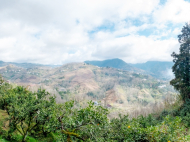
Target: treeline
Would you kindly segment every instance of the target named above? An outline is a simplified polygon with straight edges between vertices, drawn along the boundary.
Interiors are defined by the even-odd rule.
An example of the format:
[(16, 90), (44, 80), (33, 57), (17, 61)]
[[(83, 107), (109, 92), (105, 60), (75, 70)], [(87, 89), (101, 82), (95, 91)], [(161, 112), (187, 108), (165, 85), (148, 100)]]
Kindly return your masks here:
[(5, 139), (12, 142), (15, 141), (20, 141), (24, 142), (28, 141), (53, 142), (65, 141), (70, 142), (88, 141), (109, 142), (120, 142), (127, 141), (142, 142), (157, 141), (161, 142), (170, 141), (187, 141), (187, 136), (185, 126), (181, 121), (184, 120), (180, 117), (174, 117), (167, 115), (170, 112), (165, 112), (156, 117), (150, 115), (147, 117), (140, 116), (131, 120), (126, 116), (121, 116), (118, 118), (108, 119), (108, 110), (101, 106), (97, 105), (90, 101), (87, 106), (83, 108), (78, 108), (74, 106), (74, 102), (70, 101), (63, 104), (57, 104), (54, 97), (44, 90), (39, 89), (37, 92), (31, 92), (26, 88), (21, 86), (13, 87), (2, 79), (0, 81), (0, 109), (1, 109), (7, 112), (7, 118), (2, 121), (0, 128), (0, 135)]

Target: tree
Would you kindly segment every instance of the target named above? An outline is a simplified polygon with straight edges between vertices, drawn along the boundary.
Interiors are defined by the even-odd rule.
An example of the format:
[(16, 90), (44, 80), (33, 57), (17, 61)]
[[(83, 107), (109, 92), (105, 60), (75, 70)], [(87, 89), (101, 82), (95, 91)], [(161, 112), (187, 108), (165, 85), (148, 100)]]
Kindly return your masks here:
[(5, 109), (5, 105), (2, 104), (6, 103), (3, 101), (6, 101), (2, 98), (6, 95), (6, 92), (12, 88), (12, 86), (4, 80), (2, 76), (0, 74), (0, 109), (4, 109), (3, 110)]
[[(44, 135), (51, 132), (52, 130), (51, 131), (52, 126), (50, 127), (49, 125), (53, 124), (54, 117), (53, 112), (54, 114), (54, 107), (56, 103), (54, 97), (48, 97), (49, 93), (44, 90), (38, 90), (38, 92), (34, 92), (29, 91), (25, 88), (20, 86), (16, 86), (18, 87), (5, 91), (7, 92), (3, 94), (2, 93), (0, 99), (0, 103), (7, 112), (9, 116), (9, 128), (8, 135), (10, 136), (16, 131), (20, 133), (23, 137), (22, 141), (24, 142), (26, 141), (26, 137), (32, 133), (35, 129), (35, 135), (39, 134), (37, 133), (41, 133)], [(1, 85), (0, 90), (2, 87)]]
[(180, 44), (179, 54), (173, 52), (171, 56), (173, 57), (174, 67), (173, 65), (172, 69), (174, 73), (175, 77), (172, 81), (171, 79), (170, 83), (173, 87), (174, 86), (175, 89), (179, 91), (181, 95), (183, 100), (185, 101), (188, 99), (190, 99), (190, 24), (186, 24), (182, 29), (182, 34), (178, 35), (178, 40)]
[(63, 104), (56, 104), (54, 97), (50, 97), (50, 94), (44, 90), (39, 89), (38, 92), (32, 92), (21, 86), (13, 87), (1, 78), (0, 79), (0, 108), (6, 111), (8, 115), (9, 125), (9, 130), (5, 132), (7, 135), (7, 139), (12, 141), (14, 139), (14, 135), (17, 134), (22, 136), (22, 142), (27, 141), (27, 136), (31, 136), (37, 138), (46, 138), (50, 135), (55, 140), (62, 141), (66, 141), (70, 142), (74, 140), (78, 141), (80, 140), (85, 141), (90, 140), (88, 141), (94, 140), (99, 141), (98, 138), (104, 134), (103, 131), (108, 123), (107, 115), (109, 111), (101, 106), (95, 106), (93, 102), (89, 102), (87, 107), (81, 108), (77, 108), (74, 105), (74, 101), (67, 102)]
[(54, 121), (55, 125), (57, 125), (56, 128), (56, 132), (61, 133), (60, 138), (56, 137), (61, 141), (65, 141), (69, 142), (82, 140), (83, 141), (91, 141), (93, 140), (98, 141), (98, 137), (100, 137), (104, 134), (103, 131), (108, 123), (108, 117), (107, 119), (108, 110), (100, 106), (95, 106), (93, 102), (92, 101), (88, 102), (88, 106), (84, 108), (79, 108), (81, 109), (74, 108), (74, 101), (70, 101), (63, 104), (58, 104), (57, 107), (57, 121)]

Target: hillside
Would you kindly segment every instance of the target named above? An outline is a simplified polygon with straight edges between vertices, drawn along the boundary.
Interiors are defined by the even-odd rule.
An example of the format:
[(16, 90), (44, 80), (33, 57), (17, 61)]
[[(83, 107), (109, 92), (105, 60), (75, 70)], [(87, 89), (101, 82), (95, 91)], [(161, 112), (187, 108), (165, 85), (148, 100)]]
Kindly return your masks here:
[[(173, 65), (173, 62), (167, 62), (153, 61), (149, 61), (145, 63), (129, 64), (120, 59), (116, 58), (117, 59), (112, 59), (101, 61), (85, 61), (85, 63), (96, 66), (101, 67), (109, 67), (123, 70), (128, 71), (145, 74), (150, 75), (154, 77), (159, 79), (170, 80), (173, 78), (173, 74), (171, 69)], [(27, 69), (31, 68), (50, 67), (54, 68), (62, 66), (60, 65), (47, 65), (28, 63), (24, 63), (6, 62), (0, 61), (0, 67), (4, 67), (9, 65), (13, 65), (19, 67)]]
[(165, 81), (158, 80), (148, 75), (141, 74), (113, 68), (104, 68), (86, 64), (86, 63), (70, 63), (57, 68), (43, 67), (30, 68), (28, 69), (22, 68), (12, 65), (5, 66), (0, 68), (0, 72), (5, 78), (14, 83), (27, 86), (32, 90), (37, 90), (37, 88), (41, 87), (46, 89), (57, 96), (57, 102), (64, 102), (71, 99), (74, 99), (78, 102), (84, 102), (84, 100), (88, 100), (101, 101), (102, 104), (106, 106), (110, 106), (118, 108), (128, 108), (132, 105), (137, 103), (145, 106), (156, 101), (159, 101), (166, 97), (175, 93), (169, 83)]

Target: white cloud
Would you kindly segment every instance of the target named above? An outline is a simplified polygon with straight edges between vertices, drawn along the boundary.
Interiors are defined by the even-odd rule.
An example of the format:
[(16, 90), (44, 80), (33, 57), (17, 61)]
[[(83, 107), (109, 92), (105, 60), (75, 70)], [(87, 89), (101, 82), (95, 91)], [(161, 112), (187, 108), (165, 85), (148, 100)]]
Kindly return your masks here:
[(141, 36), (131, 35), (129, 36), (117, 38), (113, 38), (103, 39), (105, 40), (100, 43), (96, 44), (96, 39), (94, 43), (96, 45), (96, 49), (93, 53), (92, 55), (101, 58), (103, 57), (108, 58), (121, 58), (125, 60), (127, 62), (133, 63), (142, 62), (140, 63), (150, 60), (170, 61), (172, 60), (171, 56), (170, 56), (173, 51), (177, 51), (179, 47), (178, 43), (176, 39), (160, 40), (156, 40), (149, 37)]
[(167, 22), (178, 23), (182, 23), (182, 22), (184, 23), (189, 21), (190, 19), (189, 12), (190, 14), (190, 2), (182, 0), (167, 0), (167, 1), (164, 6), (161, 6), (157, 9), (159, 10), (155, 10), (154, 15), (155, 21), (160, 23)]
[[(6, 61), (25, 62), (30, 62), (46, 64), (62, 64), (68, 62), (80, 62), (86, 60), (98, 59), (117, 58), (123, 59), (127, 62), (144, 62), (150, 60), (171, 60), (171, 53), (178, 50), (179, 46), (176, 39), (170, 36), (171, 34), (175, 35), (179, 34), (181, 27), (176, 26), (172, 29), (166, 24), (169, 22), (184, 24), (188, 16), (190, 4), (189, 2), (182, 0), (168, 0), (163, 6), (159, 5), (159, 0), (145, 0), (141, 1), (137, 0), (103, 0), (80, 0), (82, 1), (74, 0), (53, 0), (55, 1), (47, 0), (27, 0), (29, 1), (20, 0), (16, 1), (0, 1), (0, 60)], [(153, 34), (149, 35), (139, 35), (139, 31), (148, 30), (146, 29), (151, 29)], [(133, 24), (136, 20), (141, 22), (143, 24), (137, 25)], [(109, 29), (109, 25), (113, 25), (113, 29)], [(105, 29), (101, 29), (98, 27), (105, 27)], [(165, 39), (162, 37), (168, 37)]]

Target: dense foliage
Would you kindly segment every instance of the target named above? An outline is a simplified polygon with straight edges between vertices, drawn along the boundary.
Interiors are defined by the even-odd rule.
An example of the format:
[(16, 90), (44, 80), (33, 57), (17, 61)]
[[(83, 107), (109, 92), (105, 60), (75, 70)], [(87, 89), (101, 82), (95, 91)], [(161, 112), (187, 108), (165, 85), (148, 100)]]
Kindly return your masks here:
[(60, 141), (70, 141), (79, 139), (80, 140), (97, 140), (97, 132), (102, 129), (104, 129), (108, 121), (107, 117), (108, 111), (100, 106), (96, 106), (91, 102), (89, 102), (88, 106), (84, 108), (79, 108), (81, 109), (74, 108), (74, 101), (67, 102), (64, 104), (55, 104), (55, 97), (50, 97), (49, 93), (44, 90), (39, 89), (38, 92), (33, 92), (29, 91), (25, 88), (20, 86), (13, 88), (7, 83), (1, 80), (0, 93), (0, 99), (1, 109), (5, 110), (9, 116), (7, 119), (9, 122), (9, 130), (4, 132), (4, 136), (9, 140), (16, 140), (13, 134), (17, 134), (22, 136), (22, 141), (26, 141), (27, 136), (30, 136), (38, 138), (47, 137), (50, 132), (52, 136), (55, 135), (54, 139)]

